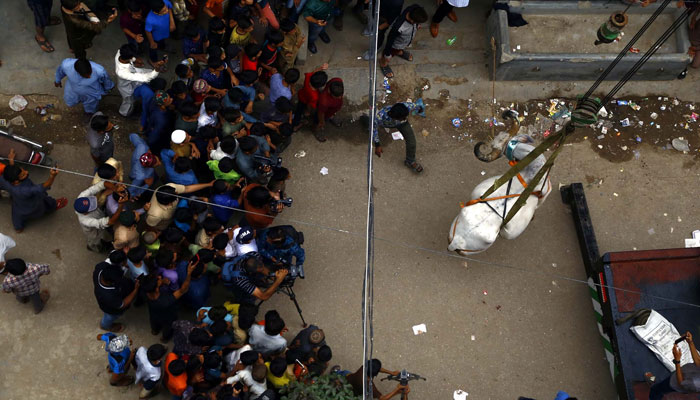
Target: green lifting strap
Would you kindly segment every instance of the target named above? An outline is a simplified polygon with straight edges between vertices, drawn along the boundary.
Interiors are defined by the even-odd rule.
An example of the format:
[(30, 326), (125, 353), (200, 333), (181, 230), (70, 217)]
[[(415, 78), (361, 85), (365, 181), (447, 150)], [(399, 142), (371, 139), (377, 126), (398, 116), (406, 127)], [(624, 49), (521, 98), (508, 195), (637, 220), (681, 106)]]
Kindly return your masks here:
[(519, 196), (506, 217), (503, 221), (501, 227), (504, 227), (517, 213), (535, 189), (537, 185), (544, 175), (550, 171), (556, 158), (560, 152), (567, 137), (568, 136), (565, 129), (561, 129), (556, 135), (557, 143), (558, 147), (548, 159), (532, 180), (531, 182)]

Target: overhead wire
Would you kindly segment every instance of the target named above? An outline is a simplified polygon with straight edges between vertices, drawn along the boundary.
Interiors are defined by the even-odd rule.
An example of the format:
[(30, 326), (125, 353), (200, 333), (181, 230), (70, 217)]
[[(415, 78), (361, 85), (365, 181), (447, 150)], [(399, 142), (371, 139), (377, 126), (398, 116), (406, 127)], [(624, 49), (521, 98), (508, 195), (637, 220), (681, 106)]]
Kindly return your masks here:
[[(505, 269), (515, 270), (527, 273), (551, 277), (565, 281), (589, 285), (589, 281), (555, 273), (537, 270), (537, 269), (490, 261), (461, 255), (451, 252), (424, 247), (383, 237), (373, 236), (373, 240), (383, 242), (408, 249), (426, 252), (438, 255)], [(280, 216), (276, 216), (275, 219), (328, 231), (366, 239), (366, 232), (362, 233), (307, 221)], [(594, 286), (611, 290), (619, 291), (684, 305), (700, 308), (700, 304), (661, 296), (654, 295), (643, 292), (607, 284), (594, 283)], [(228, 209), (246, 214), (268, 216), (264, 214), (232, 207), (220, 205), (196, 198), (172, 194), (170, 196), (180, 199), (200, 203), (210, 206)], [(109, 182), (122, 184), (128, 187), (140, 188), (153, 193), (158, 189), (139, 186), (127, 183), (110, 180), (104, 180)], [(58, 171), (92, 179), (94, 176), (66, 169), (56, 168)], [(49, 166), (38, 165), (16, 160), (14, 162), (47, 169), (54, 168)], [(486, 217), (470, 229), (473, 230), (485, 221)], [(8, 159), (0, 156), (0, 161)]]

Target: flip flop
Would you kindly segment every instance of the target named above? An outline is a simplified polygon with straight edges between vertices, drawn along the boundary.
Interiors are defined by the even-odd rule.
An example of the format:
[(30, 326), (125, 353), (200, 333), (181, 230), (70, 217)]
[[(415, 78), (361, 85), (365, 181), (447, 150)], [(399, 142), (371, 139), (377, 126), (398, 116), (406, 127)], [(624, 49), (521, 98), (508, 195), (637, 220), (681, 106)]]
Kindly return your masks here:
[(50, 297), (50, 292), (47, 290), (45, 289), (40, 291), (40, 296), (42, 303), (46, 304), (48, 301)]
[(408, 51), (405, 50), (400, 54), (397, 56), (407, 61), (413, 61), (413, 54)]
[(380, 68), (382, 72), (386, 78), (393, 78), (394, 76), (393, 71), (389, 65), (382, 67), (380, 65)]
[(35, 35), (35, 40), (40, 47), (43, 52), (50, 53), (56, 50), (55, 49), (48, 41), (49, 40), (39, 40)]
[(62, 198), (57, 199), (56, 203), (56, 210), (58, 210), (66, 206), (68, 203), (67, 199), (64, 197), (60, 197)]
[(414, 170), (413, 171), (417, 173), (421, 173), (423, 170), (423, 169), (422, 165), (415, 161), (411, 163), (408, 161), (404, 161), (405, 165), (410, 168)]
[(60, 25), (62, 22), (60, 18), (55, 16), (51, 16), (49, 22), (48, 26), (51, 26)]

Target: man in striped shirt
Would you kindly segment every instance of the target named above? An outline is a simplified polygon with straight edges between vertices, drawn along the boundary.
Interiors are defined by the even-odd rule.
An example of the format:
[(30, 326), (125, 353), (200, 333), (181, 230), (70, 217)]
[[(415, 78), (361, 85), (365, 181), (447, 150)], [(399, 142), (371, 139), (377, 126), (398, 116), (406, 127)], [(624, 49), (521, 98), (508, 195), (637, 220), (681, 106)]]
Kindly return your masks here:
[(31, 300), (34, 309), (34, 313), (37, 314), (41, 312), (49, 298), (49, 290), (40, 290), (40, 276), (50, 274), (49, 266), (45, 264), (27, 264), (23, 259), (15, 258), (7, 261), (5, 265), (5, 269), (8, 273), (2, 284), (3, 291), (7, 293), (14, 293), (18, 302), (25, 303)]

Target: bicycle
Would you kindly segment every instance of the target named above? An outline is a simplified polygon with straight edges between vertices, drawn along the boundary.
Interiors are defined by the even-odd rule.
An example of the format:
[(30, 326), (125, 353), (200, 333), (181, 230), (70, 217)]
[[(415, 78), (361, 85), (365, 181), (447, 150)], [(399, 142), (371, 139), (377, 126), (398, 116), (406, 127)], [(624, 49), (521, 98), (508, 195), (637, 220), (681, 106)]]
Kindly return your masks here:
[[(381, 381), (390, 380), (399, 382), (400, 385), (408, 388), (408, 382), (412, 380), (427, 380), (427, 379), (417, 374), (411, 373), (404, 369), (397, 375), (389, 375), (381, 379)], [(401, 400), (408, 400), (408, 394), (406, 391), (402, 391)]]

